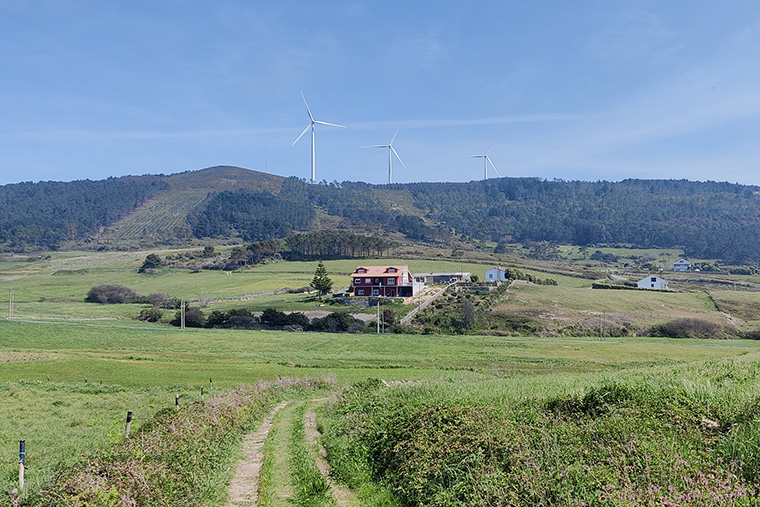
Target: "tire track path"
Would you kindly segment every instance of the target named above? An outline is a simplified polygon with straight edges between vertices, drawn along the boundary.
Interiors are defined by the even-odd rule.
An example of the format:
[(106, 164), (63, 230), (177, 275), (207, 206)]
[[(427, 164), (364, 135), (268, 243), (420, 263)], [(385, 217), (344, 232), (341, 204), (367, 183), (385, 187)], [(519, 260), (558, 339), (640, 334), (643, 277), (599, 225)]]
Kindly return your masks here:
[(258, 501), (259, 485), (259, 477), (264, 458), (262, 450), (265, 441), (274, 422), (275, 415), (289, 403), (284, 401), (273, 408), (271, 412), (265, 417), (257, 431), (246, 436), (243, 441), (243, 449), (244, 457), (237, 464), (236, 471), (228, 490), (228, 500), (224, 507), (251, 507), (256, 505)]
[(331, 488), (333, 498), (336, 504), (340, 507), (347, 507), (360, 505), (353, 493), (335, 483), (329, 475), (329, 471), (330, 467), (327, 461), (327, 451), (316, 438), (321, 434), (317, 428), (315, 407), (325, 402), (328, 398), (321, 398), (319, 399), (312, 399), (304, 414), (304, 426), (306, 442), (309, 447), (317, 446), (318, 450), (318, 454), (315, 458), (316, 465)]

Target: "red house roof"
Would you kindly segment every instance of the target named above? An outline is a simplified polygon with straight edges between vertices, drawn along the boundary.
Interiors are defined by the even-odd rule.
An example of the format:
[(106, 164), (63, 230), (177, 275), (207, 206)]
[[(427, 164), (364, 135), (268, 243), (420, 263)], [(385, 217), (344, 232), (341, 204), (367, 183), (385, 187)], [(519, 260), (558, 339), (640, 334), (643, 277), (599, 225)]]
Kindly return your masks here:
[(351, 275), (352, 278), (361, 277), (359, 278), (368, 277), (380, 277), (397, 276), (401, 274), (406, 270), (408, 271), (408, 266), (358, 266)]

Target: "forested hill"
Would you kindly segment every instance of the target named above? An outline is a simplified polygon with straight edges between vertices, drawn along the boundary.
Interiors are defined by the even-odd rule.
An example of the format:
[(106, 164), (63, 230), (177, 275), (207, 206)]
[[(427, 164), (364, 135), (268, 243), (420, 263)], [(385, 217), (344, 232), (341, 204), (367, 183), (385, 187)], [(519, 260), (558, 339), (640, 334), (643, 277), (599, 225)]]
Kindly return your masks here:
[(23, 183), (0, 186), (0, 247), (7, 250), (50, 249), (58, 248), (65, 241), (84, 241), (103, 227), (125, 216), (146, 200), (168, 186), (159, 176), (117, 177), (96, 181), (84, 180), (69, 182), (55, 182)]
[[(179, 243), (191, 239), (239, 237), (247, 241), (281, 238), (297, 232), (339, 228), (372, 234), (398, 232), (415, 241), (447, 242), (453, 237), (524, 243), (543, 241), (589, 246), (608, 245), (683, 248), (687, 256), (737, 263), (760, 263), (760, 188), (735, 184), (677, 180), (627, 180), (620, 182), (547, 181), (535, 178), (504, 178), (464, 183), (424, 183), (379, 185), (351, 182), (311, 185), (295, 178), (283, 178), (238, 168), (221, 167), (169, 176), (146, 176), (90, 182), (19, 184), (0, 187), (0, 244), (4, 249), (57, 248), (66, 240), (85, 241), (106, 237), (109, 231), (129, 231), (141, 237), (140, 245)], [(124, 247), (116, 233), (104, 244), (112, 248)]]
[(502, 178), (463, 184), (411, 184), (404, 187), (414, 195), (415, 204), (436, 220), (462, 234), (477, 238), (518, 242), (545, 241), (589, 246), (623, 244), (639, 247), (682, 247), (688, 256), (703, 258), (716, 258), (732, 262), (760, 262), (760, 188), (735, 184), (678, 180), (627, 180), (620, 182), (575, 182), (512, 178)]

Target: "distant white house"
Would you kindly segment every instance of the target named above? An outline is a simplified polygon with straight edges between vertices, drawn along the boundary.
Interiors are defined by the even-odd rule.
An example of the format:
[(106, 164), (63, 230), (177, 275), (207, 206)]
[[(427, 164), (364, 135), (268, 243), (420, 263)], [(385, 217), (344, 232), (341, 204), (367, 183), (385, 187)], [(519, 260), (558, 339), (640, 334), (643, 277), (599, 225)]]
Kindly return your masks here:
[(681, 272), (686, 272), (690, 270), (691, 263), (688, 260), (684, 259), (679, 259), (679, 260), (675, 262), (673, 266), (672, 271)]
[(660, 290), (668, 290), (668, 282), (661, 278), (653, 275), (649, 276), (637, 282), (637, 287), (642, 288)]
[(494, 268), (486, 271), (486, 275), (485, 282), (492, 282), (505, 281), (507, 280), (506, 275), (506, 269), (501, 267), (502, 266), (498, 266)]

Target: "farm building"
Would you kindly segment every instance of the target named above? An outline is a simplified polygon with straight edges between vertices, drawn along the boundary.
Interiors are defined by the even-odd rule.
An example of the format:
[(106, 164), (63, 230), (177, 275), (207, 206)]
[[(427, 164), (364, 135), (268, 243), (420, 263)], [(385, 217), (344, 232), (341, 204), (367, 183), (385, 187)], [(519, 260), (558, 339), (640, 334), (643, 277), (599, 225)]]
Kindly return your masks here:
[(374, 296), (407, 297), (413, 296), (422, 288), (423, 284), (414, 280), (407, 266), (358, 266), (351, 275), (352, 281), (352, 289), (355, 296)]
[(487, 282), (498, 282), (507, 280), (506, 275), (506, 270), (500, 266), (496, 267), (486, 271), (486, 275), (485, 280)]
[(639, 288), (643, 288), (659, 290), (668, 290), (668, 282), (662, 278), (652, 275), (638, 281), (637, 285)]
[(468, 284), (471, 280), (471, 273), (467, 272), (456, 272), (454, 273), (416, 273), (412, 275), (414, 279), (427, 285), (440, 284), (446, 284), (460, 281)]
[(691, 264), (688, 260), (684, 259), (679, 259), (679, 260), (675, 262), (673, 266), (672, 271), (681, 272), (686, 272), (690, 270), (690, 266)]

